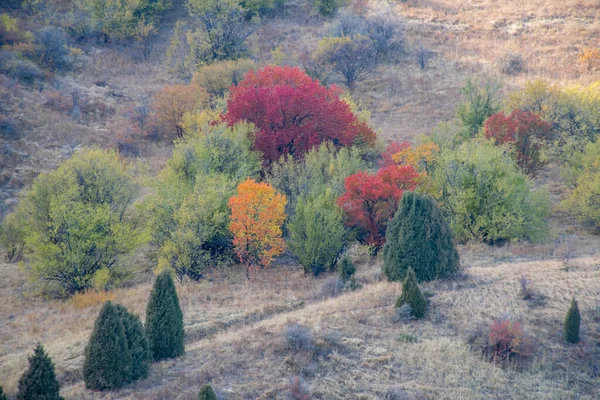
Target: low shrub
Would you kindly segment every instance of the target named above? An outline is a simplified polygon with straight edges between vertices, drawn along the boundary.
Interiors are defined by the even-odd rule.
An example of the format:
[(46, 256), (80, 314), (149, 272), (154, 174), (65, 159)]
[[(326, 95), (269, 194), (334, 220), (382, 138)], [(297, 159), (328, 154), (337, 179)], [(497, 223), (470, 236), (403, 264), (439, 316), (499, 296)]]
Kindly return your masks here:
[(352, 261), (349, 256), (345, 256), (339, 261), (338, 266), (340, 277), (343, 282), (347, 282), (351, 280), (354, 276), (356, 272), (356, 267)]
[(407, 273), (402, 285), (402, 292), (396, 303), (396, 307), (399, 308), (406, 304), (410, 305), (412, 314), (416, 319), (424, 318), (427, 305), (427, 301), (419, 288), (416, 276), (412, 269), (408, 269)]
[(297, 353), (305, 351), (313, 351), (315, 344), (315, 340), (312, 331), (309, 327), (295, 323), (294, 324), (288, 325), (285, 330), (285, 338), (288, 350), (294, 353)]
[(6, 257), (9, 262), (15, 262), (20, 260), (24, 251), (26, 243), (26, 232), (23, 217), (22, 219), (18, 213), (11, 213), (5, 217), (0, 226), (0, 245), (5, 249)]
[(31, 85), (46, 78), (43, 72), (36, 64), (29, 60), (17, 56), (16, 53), (8, 51), (0, 51), (0, 73), (7, 75), (9, 77), (27, 85)]
[(114, 292), (105, 291), (89, 290), (88, 291), (77, 293), (72, 297), (69, 300), (70, 305), (77, 309), (83, 309), (97, 306), (103, 304), (108, 301), (113, 301), (116, 296)]
[(411, 321), (415, 319), (411, 305), (407, 303), (405, 303), (398, 307), (397, 306), (396, 311), (393, 318), (393, 322), (397, 322), (406, 323)]
[(330, 278), (325, 281), (322, 286), (321, 291), (321, 297), (326, 298), (335, 297), (341, 294), (345, 286), (345, 282), (341, 279), (336, 277), (337, 278)]
[(305, 382), (301, 376), (297, 376), (290, 377), (290, 395), (292, 400), (311, 400), (312, 397), (308, 388)]
[(19, 125), (14, 119), (0, 116), (0, 137), (6, 140), (18, 140), (20, 136), (20, 132), (21, 130)]
[(516, 75), (524, 71), (525, 67), (525, 60), (521, 54), (513, 53), (509, 53), (499, 59), (498, 63), (500, 71), (506, 75)]
[(217, 397), (211, 385), (207, 384), (201, 388), (201, 389), (198, 396), (198, 400), (217, 400)]
[(521, 324), (507, 318), (504, 318), (493, 321), (489, 331), (489, 346), (487, 350), (491, 361), (498, 362), (510, 361), (519, 356), (524, 336), (524, 332)]

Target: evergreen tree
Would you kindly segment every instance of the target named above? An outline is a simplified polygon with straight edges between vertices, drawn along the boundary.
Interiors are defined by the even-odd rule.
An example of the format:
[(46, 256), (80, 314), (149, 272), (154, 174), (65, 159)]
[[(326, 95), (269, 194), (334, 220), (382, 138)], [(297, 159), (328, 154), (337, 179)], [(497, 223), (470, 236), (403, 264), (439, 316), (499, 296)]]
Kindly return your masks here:
[(404, 192), (399, 208), (392, 221), (388, 224), (384, 249), (384, 271), (390, 282), (403, 279), (409, 267), (413, 269), (419, 281), (427, 281), (442, 277), (448, 277), (459, 270), (459, 256), (453, 242), (451, 231), (440, 210), (433, 199), (429, 196), (413, 192)]
[(402, 285), (402, 293), (399, 297), (396, 303), (396, 307), (399, 308), (406, 303), (411, 306), (413, 316), (418, 319), (424, 317), (427, 304), (426, 300), (419, 288), (416, 276), (413, 270), (409, 268), (406, 274), (406, 277)]
[(2, 388), (0, 385), (0, 400), (8, 400), (8, 399), (4, 393)]
[(87, 388), (95, 390), (111, 390), (120, 388), (131, 382), (132, 372), (132, 356), (128, 347), (125, 329), (117, 308), (109, 301), (104, 304), (95, 323), (93, 331), (85, 351), (85, 359), (83, 369), (84, 380)]
[(352, 261), (349, 257), (345, 256), (340, 260), (339, 265), (340, 278), (341, 278), (343, 282), (347, 282), (352, 279), (356, 271), (356, 267)]
[(146, 331), (152, 354), (155, 361), (177, 357), (184, 354), (184, 336), (183, 315), (179, 303), (175, 286), (172, 277), (168, 271), (164, 271), (157, 277), (147, 306), (146, 323)]
[(147, 378), (152, 358), (152, 354), (150, 351), (149, 344), (143, 327), (139, 317), (131, 313), (123, 305), (115, 305), (124, 328), (128, 347), (132, 357), (131, 376), (132, 381)]
[(201, 400), (217, 400), (216, 394), (215, 393), (213, 389), (210, 385), (206, 384), (201, 389), (199, 393), (198, 399)]
[[(19, 390), (17, 396), (17, 400), (63, 400), (59, 393), (60, 388), (55, 373), (53, 363), (41, 344), (38, 344), (34, 351), (34, 355), (29, 358), (29, 368), (20, 379), (18, 386)], [(0, 399), (7, 399), (0, 387)]]
[(580, 339), (580, 314), (577, 301), (573, 298), (566, 316), (564, 323), (564, 336), (566, 341), (570, 343), (578, 343)]

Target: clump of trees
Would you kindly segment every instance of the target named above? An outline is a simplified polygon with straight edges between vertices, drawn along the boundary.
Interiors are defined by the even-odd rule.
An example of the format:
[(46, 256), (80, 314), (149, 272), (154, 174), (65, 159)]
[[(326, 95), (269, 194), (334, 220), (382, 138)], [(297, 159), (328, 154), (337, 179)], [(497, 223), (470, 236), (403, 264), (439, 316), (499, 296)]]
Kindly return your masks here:
[(348, 227), (357, 229), (357, 238), (361, 243), (371, 246), (373, 253), (377, 253), (385, 242), (385, 233), (388, 221), (392, 218), (396, 211), (400, 199), (405, 191), (412, 191), (417, 187), (419, 180), (419, 173), (411, 166), (391, 165), (381, 169), (375, 174), (369, 174), (362, 171), (345, 178), (345, 193), (336, 201), (346, 215), (345, 222)]
[(405, 278), (407, 271), (412, 270), (417, 280), (425, 281), (452, 276), (459, 270), (459, 255), (454, 245), (451, 231), (435, 201), (429, 196), (411, 192), (406, 192), (403, 196), (397, 211), (387, 228), (385, 245), (383, 250), (384, 262), (383, 269), (389, 280), (400, 280)]
[(432, 176), (437, 198), (440, 203), (455, 237), (461, 241), (473, 239), (482, 241), (489, 244), (501, 244), (511, 240), (525, 240), (535, 242), (541, 241), (546, 237), (548, 230), (546, 218), (549, 212), (548, 195), (543, 189), (534, 191), (528, 177), (519, 171), (512, 157), (501, 148), (495, 146), (490, 141), (477, 139), (463, 143), (456, 150), (444, 149), (441, 153)]
[(87, 388), (95, 390), (113, 390), (121, 388), (130, 383), (148, 376), (151, 362), (181, 356), (184, 352), (184, 337), (183, 318), (174, 283), (169, 272), (165, 271), (156, 278), (147, 307), (146, 320), (146, 327), (144, 328), (138, 316), (132, 314), (124, 307), (109, 301), (104, 304), (96, 321), (90, 338), (85, 350), (85, 359), (83, 369), (83, 376)]
[(597, 200), (600, 190), (600, 142), (597, 142), (588, 144), (585, 151), (581, 157), (572, 163), (579, 164), (571, 170), (571, 174), (574, 188), (567, 198), (561, 203), (561, 207), (589, 227), (595, 232), (600, 232), (600, 204)]
[(229, 229), (230, 211), (227, 202), (234, 192), (236, 185), (248, 177), (257, 177), (261, 166), (260, 154), (251, 149), (253, 128), (245, 124), (239, 124), (229, 127), (221, 123), (213, 124), (201, 121), (195, 125), (190, 125), (186, 139), (178, 142), (169, 161), (154, 183), (155, 192), (146, 199), (144, 209), (148, 219), (147, 227), (151, 245), (156, 251), (158, 270), (167, 269), (172, 270), (180, 281), (187, 277), (194, 280), (202, 279), (210, 267), (234, 261), (233, 236)]

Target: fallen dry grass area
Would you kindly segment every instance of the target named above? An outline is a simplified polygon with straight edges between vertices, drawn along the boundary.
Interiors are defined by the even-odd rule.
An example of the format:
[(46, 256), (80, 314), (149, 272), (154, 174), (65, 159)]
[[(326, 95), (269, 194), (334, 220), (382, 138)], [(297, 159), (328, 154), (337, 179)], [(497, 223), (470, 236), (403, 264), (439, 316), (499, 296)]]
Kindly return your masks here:
[[(113, 393), (95, 393), (85, 390), (81, 375), (84, 348), (104, 297), (60, 302), (43, 300), (28, 296), (22, 274), (14, 265), (0, 264), (1, 282), (0, 325), (0, 375), (9, 394), (14, 394), (19, 377), (27, 364), (26, 358), (38, 340), (44, 344), (55, 362), (64, 398), (72, 399), (195, 399), (200, 386), (209, 382), (227, 399), (290, 399), (290, 377), (301, 376), (313, 399), (380, 399), (391, 388), (404, 389), (410, 398), (431, 399), (591, 399), (600, 397), (600, 245), (595, 237), (582, 237), (574, 244), (576, 256), (565, 263), (553, 246), (514, 246), (492, 249), (478, 245), (461, 247), (464, 277), (451, 281), (438, 281), (423, 285), (430, 299), (430, 309), (426, 320), (404, 323), (394, 322), (394, 302), (401, 289), (399, 284), (381, 281), (380, 263), (355, 255), (362, 289), (331, 298), (321, 296), (321, 286), (328, 277), (317, 279), (304, 276), (301, 269), (291, 264), (283, 264), (261, 272), (248, 282), (240, 270), (217, 271), (201, 284), (187, 283), (177, 287), (185, 317), (186, 355), (178, 359), (154, 364), (149, 378)], [(468, 347), (468, 338), (477, 328), (505, 315), (521, 322), (533, 345), (533, 356), (524, 363), (502, 367), (486, 361), (479, 352)], [(582, 344), (566, 345), (562, 339), (562, 322), (572, 295), (577, 295), (582, 313)], [(151, 282), (150, 275), (146, 282), (112, 292), (105, 297), (123, 304), (143, 316)], [(286, 328), (294, 322), (310, 327), (314, 340), (303, 350), (291, 351), (285, 337)], [(525, 301), (520, 294), (520, 277), (527, 276), (535, 297)]]

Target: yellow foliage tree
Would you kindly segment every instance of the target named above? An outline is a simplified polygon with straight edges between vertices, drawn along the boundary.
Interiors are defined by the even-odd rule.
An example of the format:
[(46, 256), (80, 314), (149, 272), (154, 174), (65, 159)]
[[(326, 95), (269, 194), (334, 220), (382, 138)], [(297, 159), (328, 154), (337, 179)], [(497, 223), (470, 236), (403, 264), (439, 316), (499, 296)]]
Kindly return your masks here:
[(256, 181), (252, 179), (247, 179), (238, 186), (236, 194), (229, 199), (229, 206), (231, 210), (231, 216), (230, 229), (234, 235), (233, 244), (240, 261), (248, 267), (248, 273), (256, 270), (261, 266), (265, 268), (271, 264), (273, 258), (283, 252), (285, 245), (282, 235), (282, 226), (285, 219), (284, 208), (287, 202), (286, 195), (277, 193), (273, 187), (266, 183)]
[(597, 68), (600, 63), (600, 49), (596, 48), (586, 48), (580, 53), (578, 57), (579, 61), (586, 69), (589, 72)]
[(164, 136), (170, 139), (181, 138), (184, 134), (184, 129), (182, 123), (184, 115), (188, 112), (204, 108), (208, 104), (209, 96), (204, 89), (193, 83), (189, 85), (172, 85), (166, 86), (160, 91), (154, 95), (153, 101), (151, 106), (153, 114), (153, 121), (156, 126)]

